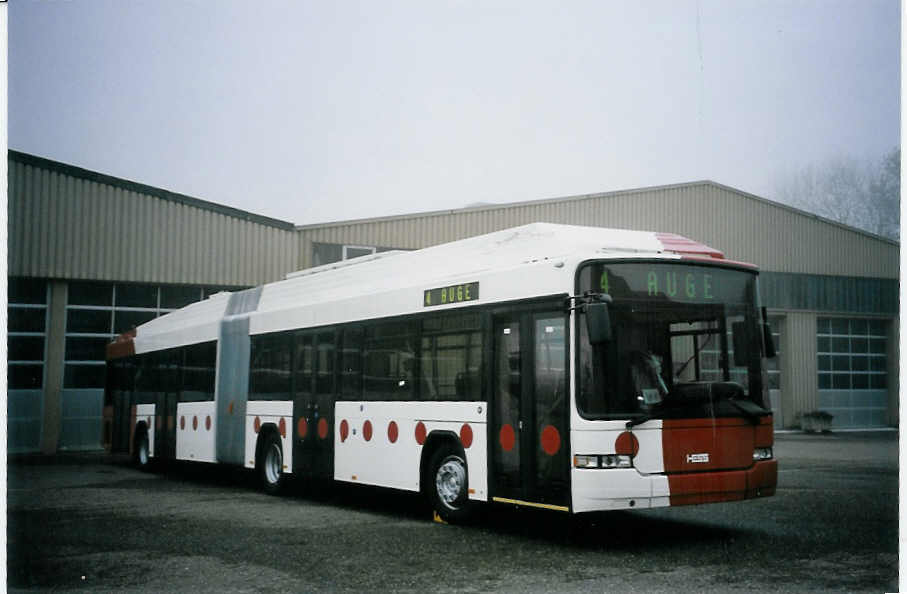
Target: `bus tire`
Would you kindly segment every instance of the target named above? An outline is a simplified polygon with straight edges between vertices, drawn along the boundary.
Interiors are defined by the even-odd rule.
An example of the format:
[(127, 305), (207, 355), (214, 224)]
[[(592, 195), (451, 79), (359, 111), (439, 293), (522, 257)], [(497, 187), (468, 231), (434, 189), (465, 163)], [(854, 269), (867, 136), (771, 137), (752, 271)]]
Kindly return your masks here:
[(444, 444), (437, 448), (431, 458), (427, 480), (427, 492), (432, 508), (444, 522), (456, 523), (465, 521), (471, 514), (472, 506), (468, 498), (468, 469), (464, 454), (448, 444)]
[(138, 431), (135, 437), (133, 452), (133, 461), (138, 468), (146, 471), (150, 469), (151, 462), (150, 449), (150, 443), (147, 428), (143, 426)]
[(256, 462), (256, 468), (262, 488), (267, 494), (276, 495), (282, 491), (286, 482), (286, 478), (283, 472), (283, 452), (281, 440), (275, 431), (269, 431), (260, 437), (260, 440)]

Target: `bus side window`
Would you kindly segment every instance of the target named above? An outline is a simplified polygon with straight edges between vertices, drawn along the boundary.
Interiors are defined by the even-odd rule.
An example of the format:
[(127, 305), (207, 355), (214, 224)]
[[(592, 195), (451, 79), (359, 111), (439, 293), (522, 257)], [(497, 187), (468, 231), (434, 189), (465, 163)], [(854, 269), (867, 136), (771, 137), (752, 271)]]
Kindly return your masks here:
[(251, 340), (249, 400), (288, 400), (291, 396), (290, 390), (291, 376), (290, 339), (288, 334), (252, 336)]
[(446, 400), (461, 401), (478, 400), (482, 398), (481, 388), (482, 334), (478, 331), (479, 319), (475, 314), (459, 314), (438, 319), (426, 319), (423, 328), (421, 357), (420, 382), (422, 389), (422, 398), (426, 400)]
[(183, 361), (183, 380), (180, 395), (180, 402), (214, 401), (215, 364), (216, 358), (216, 342), (210, 342), (192, 345), (185, 347)]
[(414, 373), (416, 336), (412, 324), (407, 322), (393, 322), (366, 326), (364, 345), (364, 398), (371, 400), (387, 400), (392, 401), (413, 400), (415, 396)]
[(343, 329), (340, 355), (341, 395), (346, 399), (356, 400), (362, 398), (362, 357), (361, 348), (363, 337), (362, 327), (352, 326)]

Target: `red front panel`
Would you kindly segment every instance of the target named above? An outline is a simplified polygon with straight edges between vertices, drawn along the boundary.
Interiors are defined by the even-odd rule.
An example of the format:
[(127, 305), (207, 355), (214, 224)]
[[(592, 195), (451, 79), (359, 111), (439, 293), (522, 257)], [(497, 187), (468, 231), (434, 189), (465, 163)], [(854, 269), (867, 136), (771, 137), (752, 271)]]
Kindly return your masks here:
[(753, 452), (755, 440), (755, 426), (740, 418), (718, 419), (693, 419), (667, 420), (663, 421), (662, 439), (664, 462), (664, 471), (668, 474), (749, 468), (753, 463)]
[(773, 495), (777, 484), (777, 461), (773, 459), (754, 463), (753, 452), (755, 447), (771, 447), (773, 443), (772, 417), (767, 415), (756, 425), (740, 418), (664, 420), (662, 438), (665, 473), (668, 479), (671, 506), (740, 500), (748, 498)]

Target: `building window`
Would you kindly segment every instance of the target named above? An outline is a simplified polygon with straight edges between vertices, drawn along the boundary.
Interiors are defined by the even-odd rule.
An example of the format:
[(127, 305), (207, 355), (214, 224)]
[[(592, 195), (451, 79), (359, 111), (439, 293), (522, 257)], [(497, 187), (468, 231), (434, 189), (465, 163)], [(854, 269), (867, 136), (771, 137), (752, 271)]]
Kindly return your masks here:
[(376, 253), (377, 247), (344, 245), (343, 248), (343, 259), (345, 260), (372, 254)]
[(887, 340), (884, 322), (880, 320), (829, 318), (819, 318), (817, 322), (818, 380), (820, 390), (887, 390)]
[(48, 290), (46, 281), (26, 278), (8, 278), (8, 322), (7, 330), (8, 352), (8, 389), (42, 389), (43, 383), (46, 337)]
[(875, 319), (819, 318), (817, 324), (818, 408), (833, 415), (833, 428), (852, 428), (886, 426), (888, 412), (887, 335), (885, 320)]
[(330, 264), (357, 257), (390, 251), (395, 251), (403, 248), (396, 248), (377, 246), (370, 246), (346, 244), (340, 244), (313, 242), (312, 247), (312, 265), (315, 266)]

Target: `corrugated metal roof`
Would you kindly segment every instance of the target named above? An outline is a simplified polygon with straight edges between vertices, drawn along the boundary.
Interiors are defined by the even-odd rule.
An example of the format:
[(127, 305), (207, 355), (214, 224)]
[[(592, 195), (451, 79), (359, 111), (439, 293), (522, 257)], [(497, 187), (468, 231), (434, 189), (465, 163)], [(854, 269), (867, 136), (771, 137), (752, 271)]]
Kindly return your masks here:
[(129, 191), (145, 194), (166, 200), (212, 211), (221, 214), (243, 220), (291, 231), (295, 227), (293, 223), (253, 213), (228, 206), (173, 192), (152, 186), (120, 178), (30, 154), (10, 149), (8, 153), (10, 160), (77, 178), (104, 184)]

